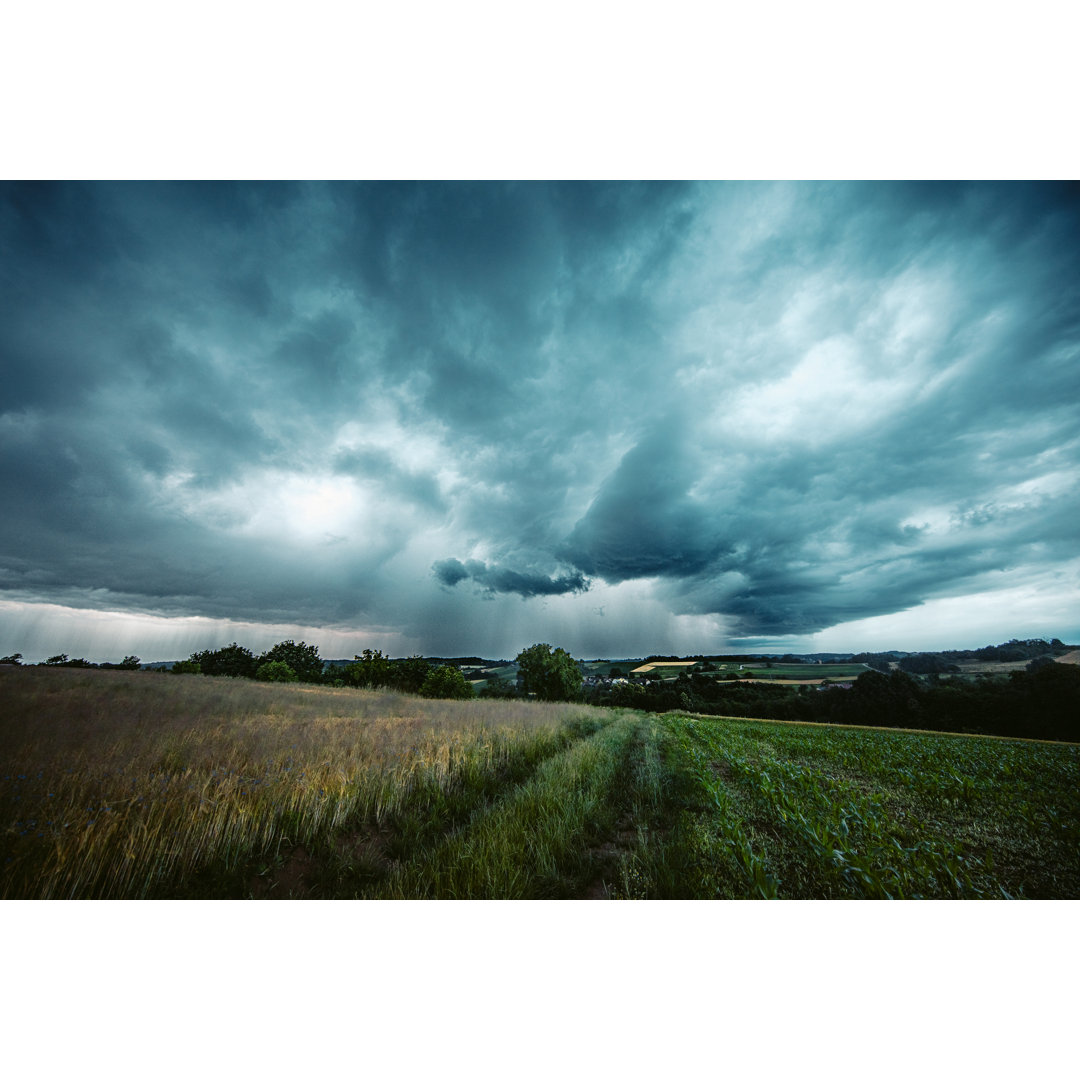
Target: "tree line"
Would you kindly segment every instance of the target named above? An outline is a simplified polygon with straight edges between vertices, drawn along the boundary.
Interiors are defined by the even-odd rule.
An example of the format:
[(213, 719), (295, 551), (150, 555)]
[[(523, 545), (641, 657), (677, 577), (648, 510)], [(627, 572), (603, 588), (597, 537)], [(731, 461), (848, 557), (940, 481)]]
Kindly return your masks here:
[(1027, 738), (1080, 741), (1080, 666), (1036, 658), (1023, 670), (971, 680), (933, 675), (923, 679), (901, 670), (863, 672), (849, 686), (795, 687), (759, 682), (730, 682), (687, 673), (668, 683), (633, 683), (595, 691), (592, 702), (656, 712), (680, 710), (699, 714), (886, 727), (898, 727)]
[(172, 673), (239, 677), (271, 682), (295, 682), (374, 689), (380, 688), (441, 698), (468, 698), (473, 696), (472, 687), (458, 668), (446, 664), (435, 666), (419, 655), (393, 660), (378, 650), (365, 649), (348, 665), (331, 667), (319, 654), (319, 646), (286, 639), (258, 656), (235, 642), (220, 649), (195, 652), (187, 660), (174, 663)]
[(123, 670), (138, 670), (141, 666), (141, 661), (139, 657), (134, 655), (127, 655), (120, 663), (92, 663), (83, 658), (70, 659), (68, 654), (56, 654), (35, 665), (23, 665), (23, 653), (14, 653), (0, 658), (0, 664), (18, 666), (59, 667), (84, 668)]
[[(259, 655), (236, 642), (220, 648), (193, 652), (188, 658), (159, 669), (179, 675), (244, 678), (268, 682), (299, 682), (332, 686), (390, 690), (435, 698), (466, 699), (474, 697), (474, 689), (457, 665), (450, 663), (433, 664), (420, 655), (393, 659), (376, 650), (366, 649), (347, 665), (331, 665), (319, 655), (319, 646), (286, 639)], [(579, 664), (563, 649), (537, 643), (517, 655), (518, 675), (516, 682), (490, 680), (479, 696), (495, 698), (525, 696), (547, 701), (566, 701), (578, 699), (583, 679)], [(38, 665), (88, 668), (141, 669), (140, 657), (128, 656), (119, 664), (94, 664), (82, 659), (70, 660), (66, 654), (59, 654)], [(0, 659), (0, 663), (22, 665), (21, 652)], [(480, 658), (462, 658), (467, 661), (481, 663)]]
[[(706, 674), (683, 672), (675, 681), (647, 681), (583, 688), (582, 666), (565, 650), (545, 643), (533, 645), (516, 655), (517, 679), (488, 679), (478, 696), (492, 698), (532, 698), (544, 701), (582, 701), (590, 704), (660, 712), (678, 710), (709, 715), (910, 728), (1034, 738), (1080, 740), (1080, 665), (1055, 663), (1047, 653), (1067, 649), (1056, 639), (1048, 643), (1040, 639), (975, 650), (984, 659), (1020, 652), (1032, 657), (1024, 670), (969, 679), (943, 675), (937, 666), (921, 662), (891, 670), (869, 670), (845, 686), (797, 687), (710, 677)], [(287, 639), (258, 655), (235, 642), (219, 649), (196, 652), (171, 666), (172, 673), (248, 678), (267, 682), (296, 682), (396, 691), (429, 697), (466, 699), (474, 696), (474, 688), (455, 664), (434, 664), (420, 655), (394, 659), (368, 648), (346, 665), (330, 665), (319, 656), (319, 647)], [(59, 653), (38, 665), (138, 669), (139, 657), (129, 655), (119, 664), (94, 664)], [(0, 658), (0, 663), (21, 663), (21, 654)], [(909, 654), (913, 659), (922, 660), (949, 654)], [(858, 654), (867, 663), (887, 654)]]

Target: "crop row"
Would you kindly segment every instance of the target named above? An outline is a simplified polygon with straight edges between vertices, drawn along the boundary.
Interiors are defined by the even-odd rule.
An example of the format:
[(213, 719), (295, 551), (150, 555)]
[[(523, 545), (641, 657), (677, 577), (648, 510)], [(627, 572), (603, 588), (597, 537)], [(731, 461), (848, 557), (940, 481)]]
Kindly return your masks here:
[(735, 852), (749, 896), (960, 897), (1031, 895), (1075, 895), (1080, 879), (1076, 838), (1080, 813), (1076, 748), (923, 735), (814, 728), (751, 721), (700, 719), (672, 713), (662, 718), (670, 753), (693, 779), (695, 794), (685, 802), (692, 816), (698, 864), (711, 866), (696, 894), (730, 895), (731, 884), (717, 862), (717, 848)]

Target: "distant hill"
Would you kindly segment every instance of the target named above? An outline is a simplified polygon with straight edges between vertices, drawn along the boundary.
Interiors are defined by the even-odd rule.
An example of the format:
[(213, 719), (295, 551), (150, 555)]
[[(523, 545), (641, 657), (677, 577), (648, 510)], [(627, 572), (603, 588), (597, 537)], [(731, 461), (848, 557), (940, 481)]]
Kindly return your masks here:
[[(943, 664), (953, 665), (959, 662), (1016, 663), (1046, 656), (1060, 657), (1071, 650), (1080, 649), (1080, 645), (1067, 645), (1057, 638), (1038, 639), (1012, 639), (1006, 642), (970, 650), (926, 650), (920, 651), (886, 650), (870, 652), (821, 652), (804, 654), (778, 653), (697, 654), (684, 656), (652, 654), (645, 658), (579, 661), (583, 664), (610, 664), (627, 665), (648, 662), (705, 661), (713, 663), (742, 663), (773, 662), (787, 664), (863, 663), (871, 666), (906, 661), (909, 668), (914, 658), (936, 658)], [(472, 655), (451, 657), (425, 656), (425, 660), (433, 666), (448, 665), (460, 668), (492, 668), (510, 666), (515, 662), (507, 659), (493, 659)], [(169, 669), (180, 660), (142, 662), (139, 667), (144, 670)], [(356, 661), (352, 658), (324, 659), (326, 669), (346, 667)], [(66, 661), (66, 666), (109, 667), (117, 665), (91, 663), (84, 660)], [(390, 660), (403, 660), (408, 658), (397, 657)]]
[[(424, 656), (423, 659), (433, 666), (447, 665), (461, 667), (494, 667), (511, 663), (507, 660), (492, 660), (473, 656), (465, 657), (440, 657)], [(348, 666), (356, 661), (352, 658), (347, 659), (331, 659), (323, 661), (327, 667), (337, 667)], [(392, 660), (406, 659), (407, 658), (388, 658)]]

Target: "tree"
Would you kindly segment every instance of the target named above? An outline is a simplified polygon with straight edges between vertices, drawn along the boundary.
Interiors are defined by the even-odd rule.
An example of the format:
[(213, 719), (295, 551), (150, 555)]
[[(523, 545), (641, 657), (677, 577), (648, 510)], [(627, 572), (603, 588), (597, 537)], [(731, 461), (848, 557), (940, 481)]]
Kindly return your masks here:
[(534, 694), (541, 700), (550, 701), (571, 700), (579, 694), (583, 679), (581, 671), (576, 661), (562, 648), (553, 649), (549, 644), (540, 643), (523, 650), (516, 658), (519, 669), (519, 679), (523, 694)]
[(946, 661), (940, 654), (930, 653), (917, 653), (900, 658), (898, 665), (899, 670), (912, 674), (955, 673), (960, 670), (957, 666)]
[(0, 658), (0, 664), (6, 664), (10, 665), (21, 666), (23, 654), (19, 653), (16, 653)]
[(126, 655), (118, 666), (123, 669), (130, 670), (138, 670), (141, 666), (141, 658), (135, 655)]
[(206, 650), (191, 655), (188, 662), (198, 664), (203, 675), (224, 676), (253, 678), (258, 665), (253, 652), (235, 643), (217, 650)]
[(68, 654), (56, 654), (36, 666), (61, 666), (77, 668), (96, 668), (98, 665), (92, 663), (83, 658), (69, 659)]
[(261, 681), (284, 682), (299, 682), (299, 677), (288, 664), (280, 660), (272, 660), (260, 664), (255, 674), (255, 678)]
[(613, 706), (635, 709), (644, 709), (647, 693), (643, 686), (631, 684), (619, 684), (612, 689), (610, 701)]
[(170, 669), (171, 673), (176, 674), (201, 674), (201, 667), (198, 662), (190, 660), (176, 661)]
[(314, 645), (307, 645), (302, 641), (296, 644), (291, 638), (277, 644), (258, 658), (258, 667), (276, 661), (288, 666), (300, 682), (317, 683), (322, 681), (324, 664), (319, 655), (319, 648)]
[(393, 666), (388, 658), (379, 650), (364, 649), (362, 655), (354, 655), (354, 663), (347, 665), (344, 670), (344, 680), (352, 686), (372, 688), (391, 685), (393, 681)]
[(393, 662), (391, 671), (392, 685), (403, 692), (416, 694), (420, 692), (431, 670), (431, 664), (421, 656), (415, 655), (405, 659)]
[(473, 688), (458, 669), (448, 665), (442, 665), (429, 673), (419, 691), (423, 697), (434, 698), (468, 699), (473, 697)]

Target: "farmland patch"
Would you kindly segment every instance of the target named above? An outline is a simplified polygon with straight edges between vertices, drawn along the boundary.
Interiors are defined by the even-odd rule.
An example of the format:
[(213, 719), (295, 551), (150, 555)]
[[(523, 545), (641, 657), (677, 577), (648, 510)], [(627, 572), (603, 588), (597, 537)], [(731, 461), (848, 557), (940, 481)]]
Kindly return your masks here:
[(387, 693), (103, 671), (16, 669), (0, 674), (7, 720), (0, 734), (0, 898), (979, 898), (1080, 898), (1080, 745), (788, 723), (516, 702), (443, 702)]

